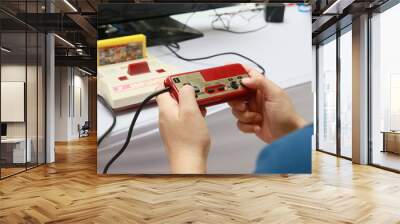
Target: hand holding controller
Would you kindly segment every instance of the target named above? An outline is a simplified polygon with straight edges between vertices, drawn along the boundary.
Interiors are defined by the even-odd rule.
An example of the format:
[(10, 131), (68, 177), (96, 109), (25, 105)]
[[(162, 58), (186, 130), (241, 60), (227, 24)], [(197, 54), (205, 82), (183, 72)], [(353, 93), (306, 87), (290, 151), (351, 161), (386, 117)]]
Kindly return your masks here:
[(184, 85), (180, 90), (178, 94), (179, 103), (173, 98), (169, 92), (166, 92), (157, 96), (156, 100), (159, 107), (159, 127), (161, 136), (163, 141), (170, 165), (170, 171), (174, 174), (198, 174), (206, 172), (208, 152), (210, 145), (210, 138), (206, 122), (204, 117), (206, 113), (205, 108), (201, 109), (197, 106), (194, 88), (188, 85)]
[(159, 106), (159, 123), (160, 133), (163, 140), (170, 164), (171, 173), (193, 173), (197, 174), (206, 172), (207, 160), (210, 144), (210, 138), (204, 117), (206, 112), (204, 107), (207, 106), (225, 102), (231, 99), (247, 98), (250, 92), (240, 84), (240, 79), (249, 76), (243, 66), (239, 64), (233, 64), (224, 66), (174, 75), (167, 78), (164, 83), (165, 87), (170, 88), (170, 93), (167, 92), (159, 95), (156, 99)]
[(286, 92), (267, 78), (250, 68), (246, 68), (247, 71), (250, 77), (242, 80), (242, 84), (247, 87), (247, 88), (256, 92), (254, 95), (247, 100), (235, 99), (227, 103), (232, 107), (232, 114), (238, 119), (237, 122), (238, 128), (245, 133), (253, 133), (267, 144), (293, 131), (303, 127), (306, 125), (306, 121), (296, 112), (294, 106)]
[[(234, 64), (210, 69), (170, 76), (164, 83), (165, 87), (169, 87), (170, 91), (157, 96), (157, 102), (159, 106), (159, 122), (160, 132), (167, 150), (172, 173), (205, 173), (210, 143), (210, 138), (204, 117), (205, 111), (203, 107), (228, 101), (234, 115), (238, 120), (238, 126), (241, 131), (247, 133), (253, 133), (266, 142), (271, 142), (294, 130), (305, 126), (305, 121), (297, 114), (291, 101), (287, 94), (279, 87), (254, 70), (242, 66), (238, 64)], [(228, 74), (227, 70), (234, 71)], [(223, 91), (221, 84), (225, 85)], [(231, 81), (236, 81), (237, 86)]]

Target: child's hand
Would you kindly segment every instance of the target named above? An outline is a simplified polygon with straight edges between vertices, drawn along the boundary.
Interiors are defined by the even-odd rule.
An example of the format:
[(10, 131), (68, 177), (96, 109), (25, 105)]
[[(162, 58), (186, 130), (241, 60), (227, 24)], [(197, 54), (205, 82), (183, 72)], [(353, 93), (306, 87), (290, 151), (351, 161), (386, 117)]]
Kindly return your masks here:
[(162, 139), (164, 143), (170, 164), (171, 173), (187, 173), (194, 174), (205, 173), (207, 168), (207, 160), (210, 144), (210, 138), (204, 117), (206, 113), (205, 109), (200, 110), (196, 100), (194, 89), (190, 85), (186, 85), (180, 90), (179, 99), (179, 104), (168, 92), (159, 95), (156, 99), (159, 106), (159, 127)]

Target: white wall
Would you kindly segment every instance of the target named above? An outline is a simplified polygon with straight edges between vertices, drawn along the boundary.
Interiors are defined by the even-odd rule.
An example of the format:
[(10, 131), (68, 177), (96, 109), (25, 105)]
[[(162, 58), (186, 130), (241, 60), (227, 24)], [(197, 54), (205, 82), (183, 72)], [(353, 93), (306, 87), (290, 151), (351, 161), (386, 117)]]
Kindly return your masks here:
[[(1, 81), (6, 81), (4, 82), (11, 81), (26, 82), (25, 78), (27, 70), (28, 74), (28, 83), (30, 88), (27, 88), (27, 106), (30, 107), (27, 112), (28, 128), (28, 138), (30, 133), (34, 132), (29, 130), (35, 130), (36, 135), (36, 122), (37, 118), (36, 111), (37, 104), (36, 93), (36, 80), (31, 77), (32, 73), (36, 75), (36, 67), (30, 66), (25, 67), (25, 64), (21, 65), (22, 64), (5, 64), (1, 66)], [(8, 126), (7, 131), (9, 137), (25, 137), (25, 122), (7, 122)], [(1, 110), (6, 110), (10, 108), (1, 108)]]
[(75, 110), (75, 113), (73, 113), (73, 118), (71, 121), (72, 131), (71, 129), (71, 134), (73, 138), (77, 138), (79, 135), (77, 127), (79, 123), (79, 125), (83, 125), (85, 121), (88, 121), (88, 78), (80, 75), (76, 75), (76, 73), (75, 72), (74, 79), (74, 84), (73, 82), (74, 88), (74, 96), (71, 97), (75, 99), (74, 103), (75, 103), (73, 110)]
[(88, 120), (88, 81), (87, 77), (83, 77), (81, 72), (75, 68), (67, 67), (56, 67), (56, 76), (55, 107), (55, 124), (56, 126), (55, 141), (68, 141), (76, 139), (79, 137), (78, 128), (78, 124), (81, 125)]
[(25, 86), (25, 82), (6, 82), (2, 81), (1, 84), (1, 122), (24, 122), (25, 118), (24, 119)]
[[(1, 81), (8, 82), (6, 81), (15, 82), (24, 82), (26, 85), (27, 96), (26, 94), (26, 108), (23, 105), (19, 112), (24, 114), (26, 110), (27, 120), (22, 122), (7, 122), (7, 137), (12, 138), (23, 138), (27, 136), (31, 143), (30, 147), (32, 152), (32, 161), (35, 162), (37, 157), (40, 163), (44, 162), (45, 139), (44, 138), (45, 132), (44, 104), (45, 94), (44, 85), (44, 75), (41, 66), (38, 67), (29, 65), (15, 63), (9, 64), (3, 64), (1, 67)], [(14, 108), (6, 107), (2, 107), (1, 110), (11, 110)], [(21, 94), (24, 94), (24, 90), (22, 90)]]
[[(2, 65), (1, 68), (1, 80), (4, 81), (18, 81), (25, 82), (25, 63), (24, 65), (16, 64), (10, 64), (6, 65)], [(23, 122), (9, 122), (11, 123), (7, 123), (7, 137), (25, 137), (25, 123)], [(7, 108), (1, 108), (1, 110), (5, 110)]]
[(67, 141), (68, 139), (69, 126), (67, 122), (68, 122), (69, 111), (69, 102), (68, 104), (69, 97), (68, 93), (69, 83), (69, 75), (68, 71), (69, 71), (67, 67), (56, 67), (55, 70), (55, 141)]
[[(25, 77), (26, 72), (25, 69), (26, 69), (25, 64), (21, 65), (22, 64), (6, 64), (1, 66), (1, 81), (11, 81), (26, 82)], [(11, 122), (7, 123), (7, 133), (8, 137), (24, 137), (25, 135), (25, 123), (23, 122)], [(1, 108), (1, 110), (7, 110), (7, 108)]]

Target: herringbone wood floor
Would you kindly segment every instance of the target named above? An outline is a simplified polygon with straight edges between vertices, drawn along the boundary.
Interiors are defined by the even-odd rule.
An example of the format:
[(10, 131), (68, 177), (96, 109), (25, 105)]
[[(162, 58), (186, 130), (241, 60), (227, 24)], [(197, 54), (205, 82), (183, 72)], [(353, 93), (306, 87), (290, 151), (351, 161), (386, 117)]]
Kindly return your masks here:
[(91, 137), (75, 143), (57, 145), (57, 163), (40, 167), (7, 179), (0, 181), (0, 223), (172, 223), (400, 223), (400, 175), (381, 170), (373, 167), (353, 165), (348, 161), (317, 152), (313, 153), (313, 175), (294, 175), (289, 177), (240, 175), (236, 176), (192, 176), (183, 178), (175, 176), (117, 176), (105, 177), (96, 175), (96, 148), (95, 139)]

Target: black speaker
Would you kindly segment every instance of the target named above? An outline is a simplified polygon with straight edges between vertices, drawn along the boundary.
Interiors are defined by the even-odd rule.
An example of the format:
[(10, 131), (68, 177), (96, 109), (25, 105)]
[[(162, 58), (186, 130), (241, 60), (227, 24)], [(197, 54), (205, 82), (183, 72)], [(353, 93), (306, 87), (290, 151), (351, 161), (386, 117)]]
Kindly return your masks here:
[(283, 22), (284, 18), (285, 5), (283, 4), (275, 3), (277, 4), (266, 4), (265, 9), (265, 18), (266, 22), (280, 23)]

